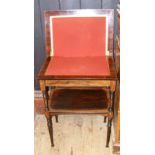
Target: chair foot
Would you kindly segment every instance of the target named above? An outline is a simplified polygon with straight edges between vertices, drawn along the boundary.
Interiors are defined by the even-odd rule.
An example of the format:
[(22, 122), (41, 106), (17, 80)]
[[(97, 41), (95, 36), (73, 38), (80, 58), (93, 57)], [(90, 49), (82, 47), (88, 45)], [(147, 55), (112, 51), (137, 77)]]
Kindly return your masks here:
[(106, 147), (109, 147), (109, 144), (111, 132), (111, 124), (112, 120), (108, 118), (108, 122), (107, 131), (107, 136)]
[(55, 115), (56, 123), (58, 123), (58, 115)]

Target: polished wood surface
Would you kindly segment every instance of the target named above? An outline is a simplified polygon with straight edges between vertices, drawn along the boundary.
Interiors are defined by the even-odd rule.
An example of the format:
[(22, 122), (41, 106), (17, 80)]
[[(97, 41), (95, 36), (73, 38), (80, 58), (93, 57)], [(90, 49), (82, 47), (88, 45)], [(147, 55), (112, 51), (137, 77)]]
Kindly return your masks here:
[(105, 86), (106, 87), (107, 85), (107, 88), (110, 84), (110, 80), (105, 81), (101, 80), (45, 80), (45, 85), (59, 87), (83, 87), (81, 88), (86, 87), (101, 87)]
[(91, 88), (82, 89), (82, 88), (77, 89), (73, 88), (69, 89), (65, 88), (66, 89), (59, 88), (61, 89), (54, 89), (50, 96), (50, 99), (48, 103), (49, 105), (49, 111), (50, 113), (59, 114), (99, 114), (108, 116), (108, 108), (110, 104), (110, 100), (108, 98), (109, 96), (106, 91), (101, 88), (95, 88), (97, 89)]
[(66, 110), (64, 109), (72, 110), (76, 110), (74, 109), (81, 110), (85, 110), (102, 109), (107, 109), (108, 107), (108, 102), (107, 93), (102, 89), (55, 89), (52, 95), (51, 100), (50, 107), (54, 109), (61, 109), (59, 108)]
[(77, 80), (73, 79), (75, 80), (40, 80), (40, 87), (41, 91), (45, 91), (47, 87), (60, 88), (76, 88), (76, 89), (80, 87), (81, 88), (97, 88), (108, 89), (112, 92), (115, 92), (116, 86), (116, 81), (112, 80), (92, 80), (94, 79), (90, 80), (91, 79), (85, 80)]

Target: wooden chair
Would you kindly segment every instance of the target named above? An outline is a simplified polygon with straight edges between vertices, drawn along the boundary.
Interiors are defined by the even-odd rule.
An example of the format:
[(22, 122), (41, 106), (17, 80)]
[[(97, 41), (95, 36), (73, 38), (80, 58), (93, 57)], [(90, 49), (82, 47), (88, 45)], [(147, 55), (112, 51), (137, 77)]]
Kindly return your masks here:
[(54, 146), (53, 137), (52, 116), (55, 116), (58, 123), (58, 115), (71, 114), (97, 114), (105, 116), (105, 122), (108, 116), (107, 138), (106, 145), (108, 148), (110, 137), (112, 120), (113, 116), (113, 104), (116, 82), (117, 79), (113, 57), (113, 17), (114, 15), (113, 10), (107, 9), (109, 10), (79, 10), (57, 11), (46, 11), (44, 15), (45, 19), (46, 48), (46, 59), (38, 75), (38, 78), (40, 82), (40, 87), (43, 95), (45, 106), (45, 114), (50, 135), (51, 141), (51, 145)]

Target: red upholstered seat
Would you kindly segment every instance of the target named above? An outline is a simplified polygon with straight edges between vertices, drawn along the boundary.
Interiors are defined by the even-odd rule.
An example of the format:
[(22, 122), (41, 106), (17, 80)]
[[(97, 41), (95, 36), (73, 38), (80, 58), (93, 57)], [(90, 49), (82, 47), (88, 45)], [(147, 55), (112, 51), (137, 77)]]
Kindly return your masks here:
[(53, 75), (58, 76), (62, 75), (67, 76), (67, 75), (72, 76), (103, 76), (108, 75), (110, 74), (109, 69), (108, 63), (106, 59), (106, 56), (100, 57), (54, 57), (56, 56), (52, 57), (51, 61), (50, 61), (45, 74), (48, 75)]
[(51, 52), (52, 57), (50, 62), (45, 73), (46, 75), (63, 76), (104, 76), (110, 74), (108, 64), (106, 58), (106, 32), (107, 32), (106, 28), (106, 24), (107, 20), (106, 17), (64, 17), (55, 18), (57, 17), (51, 19), (52, 28), (51, 26), (51, 34), (52, 34), (51, 38), (52, 44), (51, 42), (52, 47)]

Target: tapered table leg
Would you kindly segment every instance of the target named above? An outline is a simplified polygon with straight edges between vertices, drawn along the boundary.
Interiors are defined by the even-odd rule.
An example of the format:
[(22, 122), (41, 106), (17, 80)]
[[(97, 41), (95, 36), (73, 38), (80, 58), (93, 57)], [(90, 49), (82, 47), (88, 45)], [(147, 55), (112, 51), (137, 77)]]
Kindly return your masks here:
[(47, 119), (47, 123), (50, 136), (51, 144), (52, 148), (54, 145), (53, 134), (53, 130), (52, 117), (50, 115)]
[(58, 123), (58, 115), (55, 115), (56, 122)]
[(111, 129), (112, 119), (110, 119), (108, 118), (107, 131), (107, 136), (106, 147), (109, 147), (110, 136), (111, 134)]
[(49, 112), (48, 102), (49, 98), (48, 92), (49, 90), (48, 86), (47, 88), (46, 86), (45, 91), (43, 91), (43, 95), (45, 107), (45, 115), (47, 120), (47, 124), (50, 136), (51, 144), (51, 146), (54, 146), (53, 135), (53, 130), (52, 117)]
[(106, 118), (108, 117), (104, 116), (104, 123), (106, 123)]

